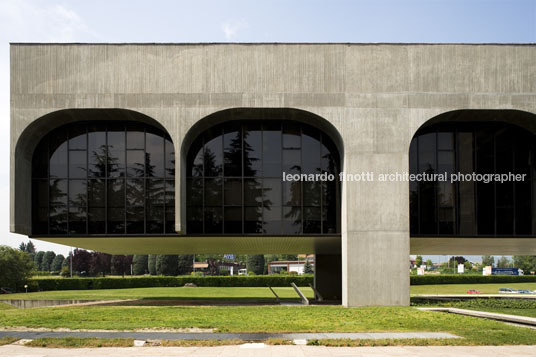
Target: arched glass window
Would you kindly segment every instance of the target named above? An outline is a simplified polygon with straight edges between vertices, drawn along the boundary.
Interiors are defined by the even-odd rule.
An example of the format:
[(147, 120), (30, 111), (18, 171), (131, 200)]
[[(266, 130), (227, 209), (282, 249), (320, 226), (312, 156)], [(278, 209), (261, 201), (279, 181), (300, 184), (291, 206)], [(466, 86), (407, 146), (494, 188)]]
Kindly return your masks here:
[(452, 122), (436, 124), (419, 130), (412, 140), (410, 150), (410, 172), (414, 174), (422, 173), (473, 174), (527, 174), (525, 181), (507, 182), (462, 181), (432, 182), (410, 182), (410, 230), (412, 236), (536, 236), (536, 207), (534, 199), (536, 192), (535, 156), (536, 152), (536, 136), (521, 127), (501, 122)]
[(338, 178), (332, 181), (286, 182), (282, 179), (283, 173), (316, 174), (325, 172), (339, 175), (339, 154), (334, 144), (328, 136), (311, 126), (299, 122), (267, 120), (259, 121), (229, 121), (211, 128), (199, 136), (190, 147), (187, 158), (187, 233), (207, 235), (234, 234), (297, 235), (304, 234), (336, 234), (340, 232), (340, 191)]
[(145, 124), (120, 121), (103, 122), (80, 122), (63, 126), (52, 131), (41, 140), (34, 153), (32, 174), (33, 180), (32, 200), (33, 214), (32, 235), (100, 235), (155, 234), (174, 233), (174, 149), (170, 137), (162, 131)]

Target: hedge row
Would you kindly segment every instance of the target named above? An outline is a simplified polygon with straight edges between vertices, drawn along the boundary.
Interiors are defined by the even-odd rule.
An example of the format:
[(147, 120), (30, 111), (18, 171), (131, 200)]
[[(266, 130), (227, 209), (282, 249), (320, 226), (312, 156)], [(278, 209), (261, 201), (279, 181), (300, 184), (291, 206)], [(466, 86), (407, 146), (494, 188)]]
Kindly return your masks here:
[(155, 287), (178, 287), (183, 286), (187, 283), (193, 283), (198, 286), (209, 287), (263, 287), (270, 286), (274, 287), (289, 286), (293, 282), (299, 286), (307, 286), (313, 283), (313, 275), (299, 276), (294, 276), (268, 275), (266, 276), (207, 276), (203, 277), (187, 276), (170, 277), (164, 276), (151, 277), (115, 278), (49, 278), (41, 279), (37, 278), (31, 279), (28, 284), (29, 290), (36, 291), (65, 290), (111, 289)]
[(495, 275), (486, 276), (480, 275), (474, 275), (453, 274), (449, 275), (435, 275), (413, 276), (410, 277), (410, 285), (425, 285), (448, 284), (475, 284), (498, 283), (517, 283), (536, 282), (536, 276), (531, 275), (523, 276)]
[[(72, 290), (106, 289), (157, 287), (178, 287), (183, 286), (187, 283), (193, 283), (198, 286), (211, 287), (288, 287), (293, 282), (299, 286), (313, 285), (313, 276), (294, 276), (268, 275), (266, 276), (209, 276), (201, 277), (189, 276), (167, 277), (162, 276), (156, 277), (112, 278), (58, 278), (30, 279), (28, 285), (29, 291)], [(522, 282), (536, 282), (536, 276), (509, 276), (497, 275), (493, 276), (465, 275), (436, 275), (410, 276), (411, 285), (459, 284), (511, 283)]]

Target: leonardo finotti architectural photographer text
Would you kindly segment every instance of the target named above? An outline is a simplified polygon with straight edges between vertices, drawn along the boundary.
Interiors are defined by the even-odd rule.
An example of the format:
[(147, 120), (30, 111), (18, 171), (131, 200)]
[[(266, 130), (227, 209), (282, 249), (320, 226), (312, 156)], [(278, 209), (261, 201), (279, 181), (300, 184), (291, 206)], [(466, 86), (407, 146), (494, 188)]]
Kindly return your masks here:
[(460, 172), (450, 174), (446, 172), (442, 173), (427, 173), (411, 174), (407, 172), (385, 173), (381, 173), (377, 175), (373, 172), (365, 172), (354, 174), (348, 174), (342, 171), (337, 175), (325, 173), (319, 174), (292, 174), (283, 172), (283, 181), (287, 182), (306, 181), (334, 181), (337, 177), (340, 181), (355, 182), (365, 181), (394, 182), (404, 181), (429, 182), (481, 182), (486, 183), (497, 182), (499, 183), (524, 181), (528, 174), (515, 174), (511, 172), (500, 174), (460, 173)]

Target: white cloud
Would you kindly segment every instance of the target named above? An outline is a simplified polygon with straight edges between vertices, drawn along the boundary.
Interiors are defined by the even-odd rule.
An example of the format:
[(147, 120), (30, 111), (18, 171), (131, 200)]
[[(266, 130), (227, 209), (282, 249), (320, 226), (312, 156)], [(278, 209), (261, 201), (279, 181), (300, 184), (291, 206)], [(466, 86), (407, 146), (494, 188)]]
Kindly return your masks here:
[(238, 32), (242, 30), (246, 29), (249, 27), (247, 23), (243, 21), (235, 21), (233, 22), (225, 22), (221, 25), (221, 29), (223, 32), (226, 38), (226, 40), (230, 40), (236, 37)]

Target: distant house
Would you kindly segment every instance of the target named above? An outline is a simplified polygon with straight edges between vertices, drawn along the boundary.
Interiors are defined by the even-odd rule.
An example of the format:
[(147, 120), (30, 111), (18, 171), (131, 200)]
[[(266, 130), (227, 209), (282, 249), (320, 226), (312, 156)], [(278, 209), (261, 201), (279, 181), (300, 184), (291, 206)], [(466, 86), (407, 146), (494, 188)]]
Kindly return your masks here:
[(307, 258), (306, 260), (290, 261), (273, 261), (268, 263), (268, 274), (278, 274), (282, 271), (291, 272), (295, 272), (300, 275), (304, 273), (304, 269), (306, 261), (309, 261), (314, 268), (315, 263), (313, 258)]

